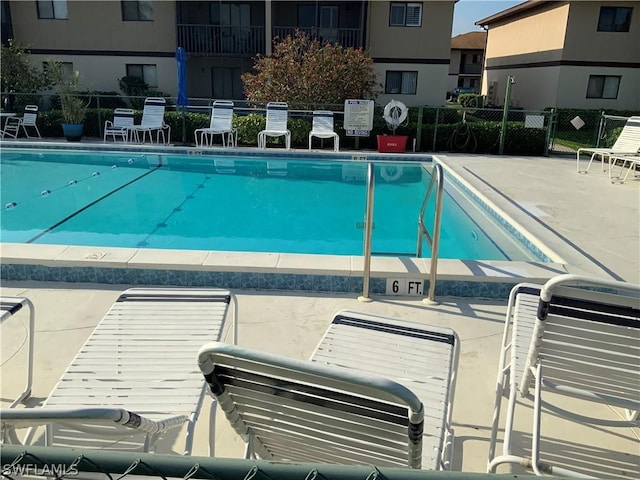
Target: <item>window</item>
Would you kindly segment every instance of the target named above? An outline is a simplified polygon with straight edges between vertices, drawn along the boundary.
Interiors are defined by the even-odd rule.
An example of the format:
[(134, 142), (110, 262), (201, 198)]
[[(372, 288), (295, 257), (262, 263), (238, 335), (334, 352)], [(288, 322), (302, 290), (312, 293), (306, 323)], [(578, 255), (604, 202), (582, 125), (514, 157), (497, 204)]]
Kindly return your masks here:
[[(61, 67), (62, 75), (64, 79), (72, 79), (74, 73), (73, 62), (60, 62)], [(47, 74), (49, 67), (49, 62), (43, 62), (43, 71)]]
[(586, 98), (616, 99), (618, 97), (618, 93), (621, 77), (617, 76), (591, 75), (589, 78)]
[(53, 1), (37, 1), (37, 10), (39, 19), (68, 19), (67, 2), (66, 0), (55, 0)]
[(153, 21), (153, 9), (151, 0), (123, 0), (121, 3), (123, 21)]
[(412, 71), (403, 72), (401, 71), (386, 71), (386, 78), (385, 93), (390, 94), (416, 94), (417, 86), (417, 80), (418, 72)]
[(210, 16), (212, 25), (229, 26), (238, 26), (249, 27), (251, 23), (251, 8), (249, 4), (233, 3), (216, 3), (211, 4)]
[(422, 14), (422, 3), (400, 3), (392, 2), (390, 6), (389, 23), (390, 26), (421, 26)]
[(158, 87), (157, 76), (157, 65), (133, 64), (126, 64), (126, 72), (127, 76), (133, 76), (138, 77), (143, 79), (146, 84), (150, 87)]
[(601, 7), (599, 17), (597, 31), (602, 32), (629, 32), (631, 20), (632, 8), (630, 7)]

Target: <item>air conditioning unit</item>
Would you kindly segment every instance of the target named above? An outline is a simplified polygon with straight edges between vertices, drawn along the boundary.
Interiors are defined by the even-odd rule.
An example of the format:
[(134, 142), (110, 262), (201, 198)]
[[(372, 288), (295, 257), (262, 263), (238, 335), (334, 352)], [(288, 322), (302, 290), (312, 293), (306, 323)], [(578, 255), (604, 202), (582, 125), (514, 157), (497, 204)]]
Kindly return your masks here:
[(498, 98), (497, 94), (498, 86), (498, 82), (496, 81), (490, 81), (488, 86), (486, 103), (492, 105), (497, 105), (498, 103)]

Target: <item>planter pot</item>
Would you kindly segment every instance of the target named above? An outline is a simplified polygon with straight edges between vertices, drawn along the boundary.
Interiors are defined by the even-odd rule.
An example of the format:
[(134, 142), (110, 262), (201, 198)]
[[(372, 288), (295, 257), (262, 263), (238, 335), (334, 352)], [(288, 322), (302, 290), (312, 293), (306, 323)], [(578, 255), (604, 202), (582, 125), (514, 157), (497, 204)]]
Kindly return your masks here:
[(402, 135), (377, 135), (378, 152), (383, 153), (404, 153), (406, 149), (406, 145), (408, 136)]
[(62, 124), (63, 133), (67, 141), (73, 142), (77, 142), (81, 140), (83, 133), (83, 124)]

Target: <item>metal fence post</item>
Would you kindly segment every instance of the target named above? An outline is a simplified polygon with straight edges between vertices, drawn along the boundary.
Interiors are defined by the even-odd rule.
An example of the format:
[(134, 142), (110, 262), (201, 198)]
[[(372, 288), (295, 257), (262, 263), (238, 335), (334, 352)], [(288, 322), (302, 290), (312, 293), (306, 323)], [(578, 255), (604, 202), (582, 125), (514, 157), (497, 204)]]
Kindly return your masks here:
[(437, 134), (439, 119), (439, 113), (440, 109), (438, 106), (436, 109), (435, 121), (433, 134), (432, 151), (434, 152), (438, 151), (436, 149), (436, 144)]
[(417, 151), (421, 151), (421, 134), (422, 130), (423, 114), (424, 107), (421, 105), (418, 109), (417, 125), (416, 138), (416, 145)]
[(504, 103), (502, 125), (500, 134), (499, 149), (499, 154), (502, 155), (504, 151), (504, 146), (506, 134), (506, 131), (508, 116), (511, 91), (511, 84), (515, 83), (515, 79), (512, 75), (508, 75)]

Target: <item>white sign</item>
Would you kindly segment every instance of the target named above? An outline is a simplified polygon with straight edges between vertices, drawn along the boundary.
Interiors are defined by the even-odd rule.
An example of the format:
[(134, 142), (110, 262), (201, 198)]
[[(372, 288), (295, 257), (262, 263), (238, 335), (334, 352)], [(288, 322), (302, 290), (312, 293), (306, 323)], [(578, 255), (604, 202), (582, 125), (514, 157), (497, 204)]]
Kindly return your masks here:
[(386, 281), (386, 294), (389, 295), (418, 296), (423, 296), (425, 281), (417, 279), (398, 279), (388, 278)]
[(343, 126), (346, 131), (347, 135), (354, 136), (368, 136), (373, 127), (374, 105), (374, 100), (345, 100), (344, 109), (344, 124)]

